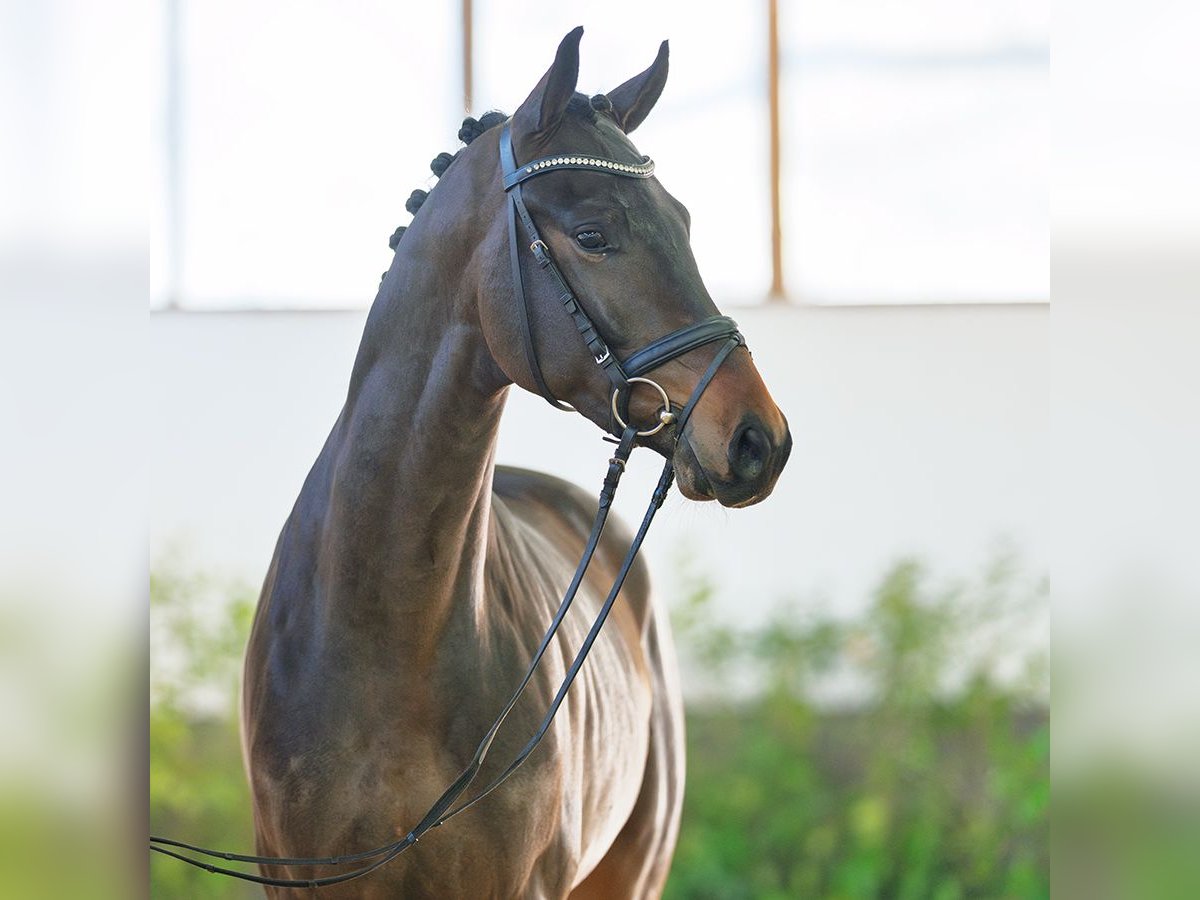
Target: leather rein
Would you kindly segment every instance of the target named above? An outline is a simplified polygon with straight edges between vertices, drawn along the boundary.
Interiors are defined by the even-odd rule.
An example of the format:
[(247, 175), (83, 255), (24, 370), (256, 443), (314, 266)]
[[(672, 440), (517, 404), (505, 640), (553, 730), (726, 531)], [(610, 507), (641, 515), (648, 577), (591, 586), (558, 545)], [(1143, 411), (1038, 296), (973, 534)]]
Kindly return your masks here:
[[(521, 247), (526, 244), (539, 267), (550, 274), (559, 291), (559, 299), (594, 359), (612, 385), (611, 428), (617, 445), (599, 493), (597, 511), (581, 558), (560, 604), (519, 684), (480, 742), (469, 764), (404, 838), (370, 850), (352, 854), (319, 858), (269, 857), (218, 851), (167, 838), (151, 836), (149, 849), (211, 872), (267, 886), (312, 889), (348, 882), (380, 868), (418, 842), (423, 835), (479, 802), (503, 784), (525, 762), (545, 736), (602, 628), (633, 565), (653, 519), (668, 494), (674, 478), (673, 462), (668, 458), (642, 520), (610, 590), (537, 730), (505, 770), (467, 801), (458, 802), (478, 774), (500, 728), (526, 688), (571, 607), (600, 540), (620, 479), (637, 440), (674, 425), (676, 443), (700, 398), (730, 352), (746, 344), (733, 319), (715, 315), (664, 335), (619, 362), (575, 295), (541, 237), (522, 197), (522, 184), (532, 178), (558, 170), (586, 170), (639, 179), (651, 178), (655, 165), (649, 157), (634, 165), (592, 156), (556, 155), (517, 165), (513, 146), (510, 120), (502, 125), (499, 146), (503, 185), (506, 192), (510, 259), (527, 363), (540, 394), (554, 407), (571, 412), (572, 407), (554, 397), (545, 381), (537, 358), (521, 261)], [(724, 342), (677, 414), (664, 388), (645, 376), (654, 369), (697, 348), (716, 342)], [(367, 863), (351, 871), (314, 879), (275, 878), (218, 866), (180, 851), (243, 864), (286, 866), (340, 866)], [(656, 388), (663, 404), (656, 423), (642, 431), (630, 421), (629, 398), (636, 383)], [(518, 219), (525, 232), (527, 243), (519, 238)]]

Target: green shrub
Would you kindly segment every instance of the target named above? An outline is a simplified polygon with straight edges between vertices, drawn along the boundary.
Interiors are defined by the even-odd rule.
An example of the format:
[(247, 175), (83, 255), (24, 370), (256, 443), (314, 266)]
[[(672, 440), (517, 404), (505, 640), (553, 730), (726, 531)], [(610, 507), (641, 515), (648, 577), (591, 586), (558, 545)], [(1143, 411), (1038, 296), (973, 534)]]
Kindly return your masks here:
[[(915, 563), (904, 562), (887, 574), (862, 616), (846, 621), (788, 604), (759, 628), (739, 630), (718, 623), (712, 586), (699, 581), (677, 618), (678, 641), (698, 697), (688, 710), (688, 781), (682, 829), (667, 894), (668, 898), (895, 898), (899, 900), (1048, 897), (1048, 721), (1045, 709), (1044, 666), (1025, 664), (1023, 677), (999, 681), (993, 674), (1016, 650), (1012, 629), (1041, 609), (1043, 590), (1022, 585), (1010, 564), (998, 564), (976, 585), (935, 593)], [(223, 849), (253, 848), (249, 798), (240, 758), (235, 707), (241, 656), (252, 611), (252, 591), (195, 575), (181, 575), (174, 563), (151, 578), (150, 818), (152, 831)], [(175, 898), (260, 897), (259, 889), (152, 855), (151, 888), (156, 896)]]
[[(724, 900), (739, 898), (895, 898), (899, 900), (1048, 897), (1049, 739), (1042, 666), (1030, 660), (1023, 678), (1000, 683), (994, 669), (1016, 650), (1013, 633), (1042, 607), (1042, 586), (1021, 590), (1010, 564), (998, 563), (978, 587), (932, 593), (917, 563), (903, 562), (886, 576), (863, 615), (846, 622), (785, 607), (762, 628), (741, 631), (717, 624), (710, 589), (701, 585), (677, 618), (681, 651), (707, 679), (706, 702), (688, 709), (688, 772), (682, 828), (666, 897)], [(834, 704), (818, 700), (839, 682), (854, 699)], [(756, 684), (750, 693), (718, 690), (716, 684)]]
[[(242, 654), (254, 605), (251, 590), (191, 573), (183, 575), (174, 563), (151, 575), (150, 635), (151, 639), (149, 746), (150, 756), (150, 833), (224, 850), (253, 853), (254, 840), (248, 788), (241, 763), (236, 709)], [(151, 854), (151, 894), (167, 898), (262, 898), (261, 889), (232, 879), (219, 877), (158, 854)]]

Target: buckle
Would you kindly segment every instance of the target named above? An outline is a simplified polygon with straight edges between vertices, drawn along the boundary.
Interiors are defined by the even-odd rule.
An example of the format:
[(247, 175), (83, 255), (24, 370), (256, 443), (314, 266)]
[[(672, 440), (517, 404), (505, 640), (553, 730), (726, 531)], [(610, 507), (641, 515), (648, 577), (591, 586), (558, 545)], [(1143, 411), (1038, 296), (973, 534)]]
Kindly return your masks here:
[(542, 268), (546, 268), (551, 262), (548, 252), (548, 248), (544, 241), (539, 238), (531, 242), (529, 246), (537, 261)]
[(594, 361), (599, 365), (605, 364), (611, 357), (611, 350), (606, 346), (602, 355), (594, 355)]

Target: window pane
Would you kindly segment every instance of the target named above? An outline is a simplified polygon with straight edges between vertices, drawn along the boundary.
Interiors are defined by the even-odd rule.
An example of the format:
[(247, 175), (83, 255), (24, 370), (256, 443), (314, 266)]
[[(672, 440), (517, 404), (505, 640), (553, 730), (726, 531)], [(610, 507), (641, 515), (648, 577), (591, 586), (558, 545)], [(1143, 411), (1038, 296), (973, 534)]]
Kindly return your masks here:
[(651, 64), (661, 39), (670, 39), (670, 79), (657, 108), (632, 137), (641, 151), (655, 158), (659, 180), (692, 212), (693, 248), (708, 287), (719, 304), (755, 303), (764, 297), (770, 283), (768, 147), (768, 112), (766, 102), (766, 21), (764, 4), (707, 6), (681, 2), (647, 3), (622, 0), (580, 8), (561, 4), (539, 5), (536, 15), (514, 16), (512, 5), (494, 0), (476, 0), (476, 110), (498, 108), (510, 113), (522, 102), (553, 60), (558, 41), (575, 26), (584, 24), (579, 89), (589, 95), (610, 90)]
[(182, 26), (182, 183), (178, 194), (183, 218), (181, 263), (182, 301), (189, 305), (320, 306), (369, 304), (392, 257), (386, 241), (396, 226), (409, 220), (403, 204), (412, 189), (430, 184), (429, 161), (455, 139), (461, 105), (458, 18), (455, 4), (408, 4), (374, 0), (343, 4), (283, 4), (261, 0), (196, 0), (184, 3)]
[(783, 52), (784, 234), (788, 284), (792, 294), (810, 302), (925, 302), (1042, 300), (1048, 297), (1048, 150), (1047, 107), (1048, 59), (1044, 14), (1039, 4), (991, 0), (969, 4), (928, 0), (898, 5), (865, 0), (814, 0), (781, 19)]

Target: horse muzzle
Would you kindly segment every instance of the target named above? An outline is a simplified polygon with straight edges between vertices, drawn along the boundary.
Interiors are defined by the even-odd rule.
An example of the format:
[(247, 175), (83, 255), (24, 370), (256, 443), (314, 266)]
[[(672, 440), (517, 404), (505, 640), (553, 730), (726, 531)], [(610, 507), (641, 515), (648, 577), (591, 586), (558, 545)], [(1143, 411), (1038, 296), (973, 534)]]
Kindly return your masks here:
[(792, 437), (784, 419), (782, 429), (777, 432), (762, 423), (756, 416), (748, 415), (736, 426), (724, 447), (723, 457), (699, 440), (689, 427), (677, 445), (674, 459), (678, 484), (682, 494), (692, 500), (715, 500), (724, 507), (741, 508), (753, 505), (770, 495), (789, 457), (792, 446)]

